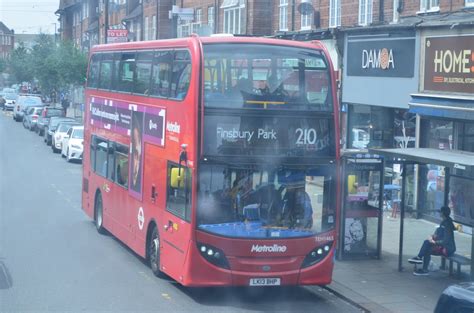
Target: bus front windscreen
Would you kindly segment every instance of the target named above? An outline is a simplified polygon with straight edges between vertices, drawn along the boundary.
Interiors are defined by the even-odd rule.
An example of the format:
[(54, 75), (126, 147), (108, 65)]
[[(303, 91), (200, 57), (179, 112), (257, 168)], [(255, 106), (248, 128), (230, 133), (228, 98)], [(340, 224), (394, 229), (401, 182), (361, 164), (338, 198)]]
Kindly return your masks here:
[(205, 106), (210, 108), (261, 109), (267, 109), (332, 112), (333, 108), (331, 97), (331, 81), (328, 63), (321, 51), (283, 46), (255, 44), (209, 44), (204, 46), (205, 70), (204, 74)]
[(258, 168), (253, 166), (217, 165), (202, 164), (199, 170), (199, 184), (197, 210), (198, 229), (217, 235), (234, 238), (289, 238), (310, 236), (332, 229), (335, 225), (335, 204), (330, 200), (335, 198), (334, 165), (326, 165), (305, 170), (281, 167), (273, 168)]

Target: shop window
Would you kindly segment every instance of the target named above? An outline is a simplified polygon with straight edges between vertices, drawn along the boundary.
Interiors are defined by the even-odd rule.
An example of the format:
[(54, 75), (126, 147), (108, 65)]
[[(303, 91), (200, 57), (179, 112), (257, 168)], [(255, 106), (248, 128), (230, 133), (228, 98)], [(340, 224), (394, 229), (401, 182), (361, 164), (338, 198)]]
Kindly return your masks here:
[(458, 130), (458, 144), (457, 149), (470, 152), (474, 152), (474, 123), (459, 123)]
[(394, 146), (394, 109), (376, 106), (360, 105), (351, 105), (349, 115), (349, 147), (358, 149), (375, 148), (390, 148)]
[(453, 149), (453, 121), (435, 120), (422, 120), (421, 129), (422, 138), (421, 139), (421, 147), (438, 149), (445, 150), (449, 150)]

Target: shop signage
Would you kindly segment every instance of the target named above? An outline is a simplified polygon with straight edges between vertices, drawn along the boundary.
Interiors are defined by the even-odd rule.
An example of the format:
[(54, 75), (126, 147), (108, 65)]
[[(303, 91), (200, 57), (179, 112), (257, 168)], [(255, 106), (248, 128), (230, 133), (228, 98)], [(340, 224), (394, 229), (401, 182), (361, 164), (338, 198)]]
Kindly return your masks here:
[(395, 38), (375, 40), (371, 38), (358, 39), (349, 37), (348, 41), (347, 68), (347, 76), (392, 77), (414, 77), (415, 44), (415, 39), (411, 37)]
[(474, 35), (468, 36), (430, 37), (425, 39), (424, 90), (454, 92), (474, 94)]

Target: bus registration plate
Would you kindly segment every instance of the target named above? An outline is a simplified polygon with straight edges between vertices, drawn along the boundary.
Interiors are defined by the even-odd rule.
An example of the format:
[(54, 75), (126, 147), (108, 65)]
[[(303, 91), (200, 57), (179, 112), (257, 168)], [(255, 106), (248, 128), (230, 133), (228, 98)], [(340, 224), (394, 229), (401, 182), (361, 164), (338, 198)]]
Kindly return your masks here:
[(250, 281), (249, 285), (252, 286), (277, 286), (281, 284), (281, 279), (279, 278), (251, 278)]

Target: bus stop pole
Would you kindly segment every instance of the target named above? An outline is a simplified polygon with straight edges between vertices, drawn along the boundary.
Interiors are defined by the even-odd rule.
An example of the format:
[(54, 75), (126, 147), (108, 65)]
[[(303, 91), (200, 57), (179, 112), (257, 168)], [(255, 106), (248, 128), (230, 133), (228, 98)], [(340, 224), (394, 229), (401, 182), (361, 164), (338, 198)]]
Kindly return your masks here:
[(399, 248), (399, 252), (398, 269), (400, 272), (403, 271), (402, 261), (403, 255), (403, 245), (404, 227), (405, 205), (405, 201), (406, 179), (407, 175), (406, 170), (406, 165), (404, 161), (402, 164), (402, 184), (400, 210), (400, 221)]

